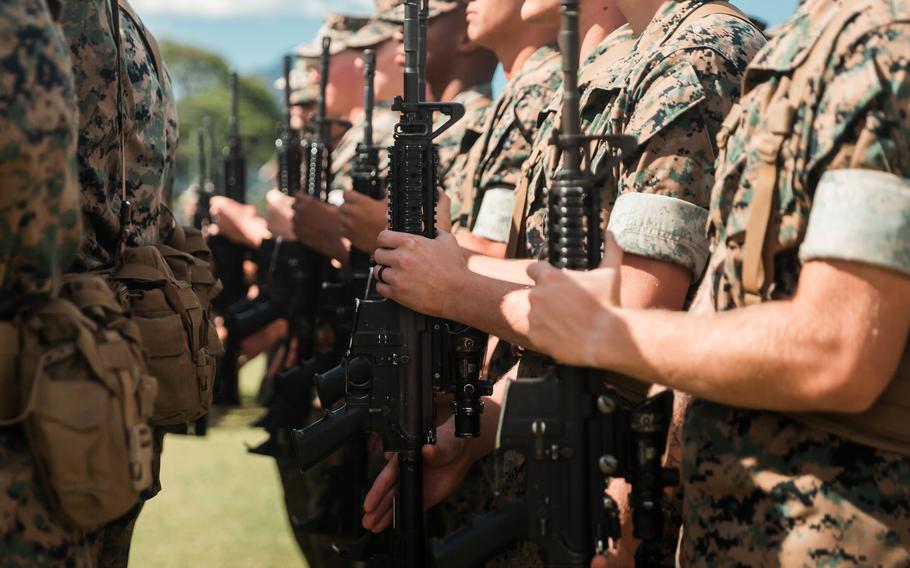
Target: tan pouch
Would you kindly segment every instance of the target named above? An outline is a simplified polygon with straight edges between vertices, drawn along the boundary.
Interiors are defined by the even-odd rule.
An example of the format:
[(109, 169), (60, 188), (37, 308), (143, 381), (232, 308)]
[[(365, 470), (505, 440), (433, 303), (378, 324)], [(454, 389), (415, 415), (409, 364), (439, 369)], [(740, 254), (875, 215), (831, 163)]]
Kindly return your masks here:
[(214, 375), (214, 361), (206, 346), (211, 342), (208, 316), (190, 283), (176, 278), (167, 261), (157, 247), (146, 246), (123, 250), (117, 267), (110, 276), (111, 285), (128, 302), (133, 320), (138, 327), (147, 353), (150, 373), (158, 379), (159, 387), (152, 423), (161, 427), (194, 421), (207, 413), (211, 406)]
[(154, 404), (156, 381), (147, 373), (137, 331), (120, 308), (104, 281), (96, 276), (68, 277), (61, 293), (65, 295), (68, 287), (88, 287), (104, 307), (91, 306), (82, 310), (71, 299), (60, 298), (51, 300), (33, 315), (18, 322), (19, 355), (16, 362), (20, 414), (4, 424), (23, 422), (42, 485), (54, 510), (76, 529), (92, 530), (121, 516), (135, 506), (141, 493), (152, 484), (152, 432), (147, 422)]
[(174, 235), (179, 235), (178, 239), (171, 239), (166, 246), (158, 246), (159, 250), (178, 279), (188, 282), (197, 296), (204, 311), (208, 329), (205, 347), (210, 356), (219, 357), (224, 354), (224, 347), (217, 334), (213, 319), (212, 301), (223, 289), (221, 282), (211, 269), (213, 256), (201, 231), (190, 227), (183, 227)]

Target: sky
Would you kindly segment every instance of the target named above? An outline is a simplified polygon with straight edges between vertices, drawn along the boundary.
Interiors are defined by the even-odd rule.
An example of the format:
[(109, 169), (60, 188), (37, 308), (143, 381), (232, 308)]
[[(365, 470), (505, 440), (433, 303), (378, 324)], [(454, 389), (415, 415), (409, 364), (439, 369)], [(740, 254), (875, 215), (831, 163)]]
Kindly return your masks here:
[[(336, 13), (368, 14), (374, 5), (372, 0), (133, 0), (132, 4), (157, 38), (169, 38), (205, 47), (225, 55), (230, 63), (243, 73), (250, 73), (276, 68), (281, 57), (296, 45), (313, 37), (321, 24), (321, 16), (330, 8)], [(747, 13), (761, 18), (773, 25), (783, 22), (797, 5), (798, 0), (733, 0), (734, 4)]]

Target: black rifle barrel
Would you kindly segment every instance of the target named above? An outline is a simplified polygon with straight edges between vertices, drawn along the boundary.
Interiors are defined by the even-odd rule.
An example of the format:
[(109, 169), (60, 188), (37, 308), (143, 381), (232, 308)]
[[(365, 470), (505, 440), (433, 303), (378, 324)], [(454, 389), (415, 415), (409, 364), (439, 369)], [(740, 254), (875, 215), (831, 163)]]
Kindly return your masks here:
[(372, 49), (367, 49), (363, 51), (364, 73), (364, 106), (365, 112), (362, 144), (368, 148), (372, 148), (374, 143), (373, 138), (373, 117), (375, 102), (374, 86), (375, 82), (376, 52)]
[(278, 175), (279, 189), (286, 195), (294, 196), (299, 192), (301, 185), (301, 164), (302, 160), (300, 140), (298, 133), (292, 124), (291, 75), (294, 56), (286, 55), (283, 62), (284, 66), (284, 78), (285, 118), (280, 137), (276, 142), (278, 164), (279, 168)]
[(322, 52), (320, 64), (320, 89), (317, 104), (318, 114), (321, 121), (319, 126), (322, 130), (321, 134), (324, 140), (328, 138), (326, 134), (325, 127), (327, 115), (326, 102), (326, 93), (328, 84), (330, 69), (330, 56), (332, 40), (329, 36), (322, 39)]
[(229, 129), (227, 156), (225, 160), (225, 182), (224, 192), (226, 196), (240, 203), (246, 203), (246, 165), (239, 125), (239, 80), (237, 72), (232, 72), (230, 76), (231, 111)]
[(209, 221), (209, 206), (210, 190), (206, 164), (206, 158), (205, 135), (204, 131), (200, 129), (197, 133), (197, 160), (199, 178), (197, 190), (197, 201), (193, 219), (193, 226), (200, 229)]
[(291, 78), (294, 56), (292, 55), (285, 55), (283, 59), (284, 92), (285, 114), (285, 121), (286, 125), (290, 125), (291, 121), (291, 97), (292, 93)]

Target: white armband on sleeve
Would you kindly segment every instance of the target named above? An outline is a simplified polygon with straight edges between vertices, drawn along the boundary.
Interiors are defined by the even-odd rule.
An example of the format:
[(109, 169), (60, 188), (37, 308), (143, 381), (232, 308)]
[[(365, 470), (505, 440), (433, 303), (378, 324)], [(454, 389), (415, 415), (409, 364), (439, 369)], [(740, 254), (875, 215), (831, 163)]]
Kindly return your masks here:
[(910, 275), (910, 181), (892, 174), (871, 170), (837, 170), (828, 172), (823, 176), (816, 190), (806, 235), (800, 249), (800, 257), (804, 262), (817, 259), (841, 260), (864, 263), (894, 270)]
[(662, 195), (639, 193), (625, 193), (618, 198), (611, 213), (608, 229), (614, 236), (624, 252), (680, 265), (690, 270), (695, 281), (702, 273), (709, 257), (709, 243), (706, 234), (708, 210), (686, 201)]

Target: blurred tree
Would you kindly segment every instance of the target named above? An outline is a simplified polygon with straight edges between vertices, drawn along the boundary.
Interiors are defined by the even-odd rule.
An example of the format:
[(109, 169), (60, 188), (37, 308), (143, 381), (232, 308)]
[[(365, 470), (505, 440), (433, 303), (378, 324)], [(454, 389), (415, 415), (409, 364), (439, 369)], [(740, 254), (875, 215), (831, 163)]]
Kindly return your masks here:
[[(206, 116), (212, 118), (218, 148), (225, 146), (230, 117), (230, 96), (228, 82), (230, 67), (225, 59), (218, 54), (196, 46), (165, 40), (162, 44), (162, 57), (166, 61), (178, 100), (178, 111), (181, 139), (177, 154), (175, 195), (181, 193), (188, 185), (199, 178), (196, 136)], [(270, 87), (257, 77), (240, 75), (239, 123), (248, 162), (248, 198), (251, 203), (258, 201), (257, 190), (262, 190), (257, 176), (258, 168), (273, 156), (275, 139), (282, 114)]]

